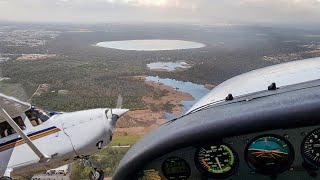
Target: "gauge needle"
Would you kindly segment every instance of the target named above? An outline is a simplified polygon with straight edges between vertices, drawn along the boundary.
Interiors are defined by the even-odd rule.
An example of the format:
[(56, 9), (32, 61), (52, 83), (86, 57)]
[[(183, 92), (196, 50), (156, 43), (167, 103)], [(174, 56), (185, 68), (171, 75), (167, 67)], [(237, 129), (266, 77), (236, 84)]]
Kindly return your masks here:
[(216, 162), (217, 162), (219, 167), (221, 171), (223, 171), (219, 160), (216, 156), (215, 158)]

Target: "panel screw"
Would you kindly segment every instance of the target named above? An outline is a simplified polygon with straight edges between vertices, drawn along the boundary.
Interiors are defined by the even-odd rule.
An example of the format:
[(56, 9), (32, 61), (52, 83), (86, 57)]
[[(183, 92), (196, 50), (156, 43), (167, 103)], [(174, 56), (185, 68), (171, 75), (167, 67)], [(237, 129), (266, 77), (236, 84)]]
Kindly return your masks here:
[(302, 136), (306, 136), (308, 134), (306, 132), (302, 132), (301, 134)]
[(289, 139), (289, 135), (288, 134), (284, 134), (284, 137), (287, 139)]

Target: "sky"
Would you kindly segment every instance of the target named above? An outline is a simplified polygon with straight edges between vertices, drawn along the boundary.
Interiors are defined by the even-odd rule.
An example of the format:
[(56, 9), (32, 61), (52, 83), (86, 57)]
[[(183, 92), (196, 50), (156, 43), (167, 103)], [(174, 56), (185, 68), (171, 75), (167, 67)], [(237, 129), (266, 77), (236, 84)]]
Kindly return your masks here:
[(48, 23), (55, 22), (92, 23), (143, 23), (148, 22), (155, 23), (159, 22), (166, 23), (186, 23), (215, 24), (219, 23), (224, 24), (261, 23), (285, 23), (319, 23), (320, 19), (320, 0), (0, 0), (0, 21), (27, 22), (44, 22)]

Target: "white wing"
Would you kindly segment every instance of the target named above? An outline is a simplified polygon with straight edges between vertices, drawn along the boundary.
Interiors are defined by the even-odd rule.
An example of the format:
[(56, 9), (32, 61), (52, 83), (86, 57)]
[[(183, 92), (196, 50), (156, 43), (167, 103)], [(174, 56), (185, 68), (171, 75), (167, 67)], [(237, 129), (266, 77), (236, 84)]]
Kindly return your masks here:
[[(31, 105), (29, 103), (23, 102), (15, 98), (11, 97), (5, 95), (0, 93), (0, 107), (1, 109), (5, 109), (8, 114), (13, 118), (18, 116), (24, 113), (31, 108)], [(0, 123), (6, 120), (4, 120), (4, 119), (0, 117)]]

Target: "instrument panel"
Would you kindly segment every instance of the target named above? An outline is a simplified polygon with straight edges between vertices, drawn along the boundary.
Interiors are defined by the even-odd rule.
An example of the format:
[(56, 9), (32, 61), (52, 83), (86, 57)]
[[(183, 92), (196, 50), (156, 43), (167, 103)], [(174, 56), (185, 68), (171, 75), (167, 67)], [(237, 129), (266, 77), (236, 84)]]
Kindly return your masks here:
[(220, 179), (301, 179), (310, 179), (318, 177), (317, 172), (320, 166), (320, 126), (315, 127), (309, 127), (290, 129), (275, 130), (244, 135), (203, 142), (197, 142), (192, 146), (182, 148), (169, 153), (160, 157), (145, 165), (143, 169), (136, 175), (138, 179), (143, 179), (150, 176), (154, 179), (185, 180)]

